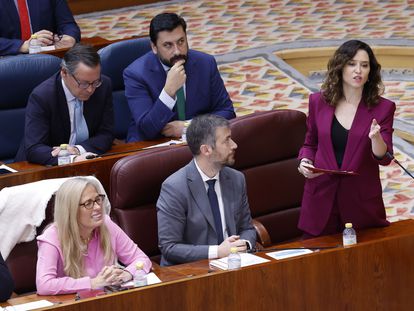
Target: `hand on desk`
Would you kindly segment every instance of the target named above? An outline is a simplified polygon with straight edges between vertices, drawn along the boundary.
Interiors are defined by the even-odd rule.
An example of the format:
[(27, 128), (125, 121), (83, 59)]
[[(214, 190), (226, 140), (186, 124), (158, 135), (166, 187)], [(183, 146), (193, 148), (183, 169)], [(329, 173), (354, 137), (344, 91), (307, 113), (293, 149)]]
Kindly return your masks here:
[[(47, 30), (41, 30), (37, 32), (32, 35), (36, 35), (41, 45), (42, 46), (46, 46), (55, 44), (54, 43), (54, 36), (52, 32)], [(20, 52), (23, 53), (28, 53), (29, 51), (29, 47), (30, 37), (28, 40), (24, 41), (23, 45), (20, 48)]]
[(220, 258), (228, 256), (230, 253), (230, 249), (233, 247), (237, 247), (238, 251), (238, 252), (242, 252), (246, 251), (247, 247), (246, 246), (246, 241), (242, 239), (240, 239), (240, 236), (236, 235), (232, 235), (224, 240), (218, 247), (218, 257)]
[(63, 35), (60, 39), (56, 38), (55, 39), (55, 48), (58, 49), (67, 48), (71, 48), (76, 42), (75, 38), (72, 37), (68, 35)]
[[(98, 155), (96, 154), (91, 152), (87, 152), (82, 154), (81, 155), (79, 149), (75, 146), (69, 145), (68, 144), (67, 149), (70, 155), (74, 155), (77, 157), (74, 157), (73, 162), (81, 162), (89, 159), (90, 158), (94, 158)], [(61, 148), (57, 146), (53, 147), (53, 148), (51, 153), (53, 157), (57, 157), (58, 155), (61, 150)]]
[(114, 266), (105, 266), (98, 274), (95, 278), (91, 279), (91, 285), (92, 289), (102, 288), (102, 287), (110, 285), (119, 285), (132, 279), (132, 275), (128, 271), (124, 270), (119, 267), (112, 265)]
[(169, 137), (180, 138), (183, 132), (185, 121), (174, 121), (167, 123), (165, 127), (163, 128), (161, 134), (167, 137)]

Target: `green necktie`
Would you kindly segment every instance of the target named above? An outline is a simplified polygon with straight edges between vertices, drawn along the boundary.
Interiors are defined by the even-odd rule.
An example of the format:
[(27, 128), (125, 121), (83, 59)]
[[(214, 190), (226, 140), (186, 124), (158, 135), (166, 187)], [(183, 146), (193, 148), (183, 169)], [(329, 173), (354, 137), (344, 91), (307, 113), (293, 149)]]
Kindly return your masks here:
[(178, 115), (178, 119), (181, 120), (186, 120), (185, 115), (185, 101), (184, 90), (182, 86), (176, 93), (177, 100), (176, 103), (176, 108)]

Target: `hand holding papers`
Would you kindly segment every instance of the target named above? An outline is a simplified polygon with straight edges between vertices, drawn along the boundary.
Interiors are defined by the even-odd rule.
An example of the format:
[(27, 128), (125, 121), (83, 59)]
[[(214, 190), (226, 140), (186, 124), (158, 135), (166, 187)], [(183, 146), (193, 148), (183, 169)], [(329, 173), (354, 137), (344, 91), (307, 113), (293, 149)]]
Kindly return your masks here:
[[(241, 267), (245, 267), (258, 264), (264, 263), (270, 261), (267, 259), (265, 259), (255, 255), (248, 253), (240, 253), (241, 259)], [(227, 270), (228, 266), (227, 261), (228, 257), (224, 257), (224, 258), (217, 259), (215, 260), (211, 260), (210, 263), (211, 265), (223, 270)]]
[(351, 175), (356, 175), (358, 174), (352, 171), (336, 170), (335, 170), (319, 168), (308, 165), (306, 163), (302, 163), (302, 166), (309, 170), (313, 173), (325, 173), (332, 174)]

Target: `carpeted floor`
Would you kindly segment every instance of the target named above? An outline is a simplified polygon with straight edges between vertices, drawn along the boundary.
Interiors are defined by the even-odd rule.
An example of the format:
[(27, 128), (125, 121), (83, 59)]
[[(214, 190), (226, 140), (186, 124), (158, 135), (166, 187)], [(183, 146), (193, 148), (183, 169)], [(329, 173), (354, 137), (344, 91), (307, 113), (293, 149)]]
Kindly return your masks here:
[[(346, 0), (307, 1), (283, 0), (277, 1), (219, 0), (217, 1), (172, 1), (76, 16), (84, 37), (99, 36), (109, 39), (116, 39), (139, 35), (147, 35), (149, 22), (154, 15), (166, 11), (175, 12), (182, 15), (188, 23), (188, 35), (190, 47), (215, 55), (218, 62), (220, 71), (235, 106), (237, 115), (244, 115), (254, 111), (287, 108), (307, 112), (307, 101), (310, 93), (319, 89), (320, 77), (306, 77), (277, 57), (275, 52), (283, 49), (328, 46), (339, 46), (343, 41), (353, 38), (362, 40), (372, 45), (387, 45), (414, 46), (414, 2), (395, 0), (391, 1), (379, 0), (366, 1)], [(386, 88), (384, 96), (396, 102), (394, 146), (396, 157), (405, 167), (414, 173), (414, 147), (409, 141), (414, 141), (414, 77), (412, 69), (398, 70), (389, 67), (382, 73)], [(414, 182), (394, 163), (389, 166), (380, 168), (388, 219), (392, 221), (414, 217)]]

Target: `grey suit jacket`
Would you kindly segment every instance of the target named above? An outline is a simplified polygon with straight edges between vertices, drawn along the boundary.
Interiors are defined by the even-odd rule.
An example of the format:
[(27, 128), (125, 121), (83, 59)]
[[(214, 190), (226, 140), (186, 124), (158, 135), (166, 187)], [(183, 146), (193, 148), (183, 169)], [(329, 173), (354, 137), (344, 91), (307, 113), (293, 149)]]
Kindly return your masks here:
[[(210, 245), (217, 245), (217, 236), (212, 213), (204, 184), (193, 160), (189, 164), (167, 178), (163, 183), (157, 205), (158, 230), (159, 246), (162, 254), (161, 265), (170, 265), (194, 261), (208, 258), (208, 249)], [(242, 239), (248, 240), (254, 247), (256, 239), (256, 233), (253, 227), (246, 192), (245, 178), (243, 174), (231, 168), (225, 167), (220, 171), (220, 183), (224, 206), (227, 231), (229, 235), (240, 235)]]

